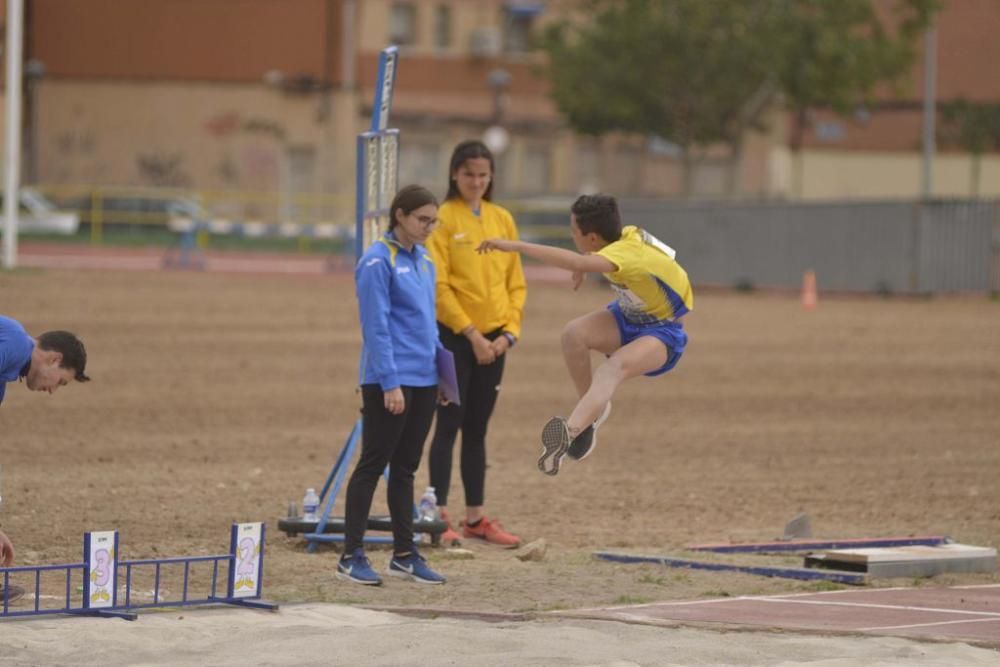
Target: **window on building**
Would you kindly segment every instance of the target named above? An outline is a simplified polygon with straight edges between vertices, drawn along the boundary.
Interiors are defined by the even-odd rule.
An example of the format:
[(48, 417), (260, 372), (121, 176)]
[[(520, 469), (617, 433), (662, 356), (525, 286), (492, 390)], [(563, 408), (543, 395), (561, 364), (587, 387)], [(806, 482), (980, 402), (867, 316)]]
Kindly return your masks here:
[(317, 159), (315, 148), (310, 145), (293, 145), (288, 148), (287, 157), (287, 186), (284, 190), (281, 205), (281, 222), (304, 223), (315, 222), (319, 215), (311, 199), (317, 191), (315, 184)]
[(840, 122), (823, 120), (816, 123), (814, 128), (817, 139), (824, 143), (839, 143), (843, 141), (846, 133), (844, 124)]
[(411, 2), (394, 2), (391, 8), (389, 19), (389, 43), (400, 46), (413, 45), (416, 41), (416, 6)]
[(543, 11), (541, 3), (535, 2), (508, 0), (504, 8), (505, 15), (504, 22), (504, 49), (509, 53), (524, 53), (530, 51), (532, 47), (532, 31), (536, 21), (536, 17)]
[(607, 157), (609, 158), (609, 168), (606, 173), (608, 178), (602, 185), (612, 192), (631, 195), (639, 193), (641, 184), (641, 168), (643, 153), (634, 146), (620, 144), (611, 150)]
[[(441, 142), (426, 140), (416, 140), (412, 138), (400, 143), (400, 149), (398, 179), (399, 184), (418, 183), (427, 184), (428, 174), (435, 176), (446, 172), (446, 166), (441, 160), (440, 150)], [(430, 187), (433, 191), (435, 183), (430, 183)]]
[(452, 37), (451, 33), (452, 29), (452, 19), (450, 6), (446, 5), (438, 5), (435, 10), (434, 17), (434, 45), (437, 50), (446, 50), (450, 48)]
[(588, 194), (597, 192), (601, 190), (600, 154), (597, 143), (580, 139), (576, 147), (574, 164), (575, 168), (576, 190), (582, 194)]
[(728, 166), (725, 162), (716, 159), (708, 159), (694, 165), (691, 177), (691, 194), (698, 197), (712, 197), (717, 198), (726, 196), (726, 185)]
[(549, 191), (551, 178), (551, 152), (549, 147), (544, 145), (529, 145), (524, 154), (521, 176), (521, 189), (527, 193), (543, 193)]

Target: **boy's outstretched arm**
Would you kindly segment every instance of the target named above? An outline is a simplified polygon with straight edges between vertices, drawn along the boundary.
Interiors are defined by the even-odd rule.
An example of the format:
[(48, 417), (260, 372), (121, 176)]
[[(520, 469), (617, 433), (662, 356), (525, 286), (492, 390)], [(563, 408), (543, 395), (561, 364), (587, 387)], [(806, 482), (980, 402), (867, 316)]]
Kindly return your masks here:
[(496, 250), (511, 252), (518, 252), (549, 265), (580, 273), (607, 273), (617, 271), (618, 267), (609, 260), (601, 256), (589, 254), (585, 255), (567, 249), (516, 240), (498, 239), (489, 239), (482, 242), (477, 251), (481, 253)]

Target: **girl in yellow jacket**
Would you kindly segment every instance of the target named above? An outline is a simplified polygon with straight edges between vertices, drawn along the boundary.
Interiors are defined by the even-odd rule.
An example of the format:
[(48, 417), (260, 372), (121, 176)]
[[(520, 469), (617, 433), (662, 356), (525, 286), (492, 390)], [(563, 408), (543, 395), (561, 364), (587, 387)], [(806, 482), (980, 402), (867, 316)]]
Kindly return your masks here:
[(520, 337), (522, 316), (526, 295), (526, 286), (519, 253), (477, 254), (476, 249), (488, 238), (518, 239), (514, 218), (507, 210), (490, 202), (495, 164), (489, 149), (480, 141), (465, 141), (456, 147), (450, 160), (448, 192), (438, 214), (440, 224), (426, 243), (436, 266), (437, 318), (441, 342), (454, 353), (461, 404), (440, 405), (429, 457), (430, 481), (435, 490), (443, 518), (450, 523), (442, 538), (446, 545), (459, 542), (459, 535), (452, 529), (447, 510), (454, 445), (459, 428), (462, 432), (460, 466), (465, 495), (466, 516), (462, 535), (507, 547), (518, 547), (520, 539), (504, 530), (497, 520), (487, 518), (484, 511), (487, 427), (497, 399), (507, 353)]

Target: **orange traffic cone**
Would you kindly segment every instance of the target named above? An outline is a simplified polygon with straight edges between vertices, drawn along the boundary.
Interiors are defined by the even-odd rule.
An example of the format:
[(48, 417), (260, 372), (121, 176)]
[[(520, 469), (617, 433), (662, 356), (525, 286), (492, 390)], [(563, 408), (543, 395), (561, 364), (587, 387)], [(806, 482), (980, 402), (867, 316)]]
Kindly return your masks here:
[(817, 292), (815, 271), (811, 270), (807, 270), (804, 274), (802, 283), (801, 304), (804, 309), (815, 309), (817, 306)]

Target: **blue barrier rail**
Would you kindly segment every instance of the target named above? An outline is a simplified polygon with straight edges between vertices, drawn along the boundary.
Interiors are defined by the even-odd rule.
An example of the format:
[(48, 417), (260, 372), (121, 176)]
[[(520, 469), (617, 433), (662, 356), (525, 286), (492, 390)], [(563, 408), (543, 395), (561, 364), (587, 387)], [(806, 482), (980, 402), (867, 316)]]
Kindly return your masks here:
[[(228, 554), (124, 561), (118, 561), (119, 540), (117, 531), (89, 532), (84, 535), (84, 562), (77, 563), (0, 568), (3, 584), (1, 618), (60, 614), (106, 616), (136, 620), (135, 610), (159, 607), (173, 607), (209, 604), (224, 604), (276, 610), (277, 604), (261, 601), (265, 528), (263, 522), (232, 525), (230, 550)], [(42, 607), (42, 573), (65, 571), (65, 591), (62, 606)], [(190, 593), (192, 565), (201, 563), (211, 564), (211, 583), (204, 597), (194, 596)], [(166, 597), (162, 584), (165, 567), (183, 569), (180, 597)], [(152, 602), (136, 601), (133, 590), (137, 573), (151, 572), (153, 579)], [(33, 579), (33, 603), (30, 609), (11, 609), (23, 591), (12, 585), (12, 578), (23, 582), (24, 578)], [(118, 584), (124, 571), (124, 601), (120, 602)], [(78, 571), (82, 585), (74, 590), (74, 574)], [(225, 591), (221, 594), (219, 590), (224, 583)]]

